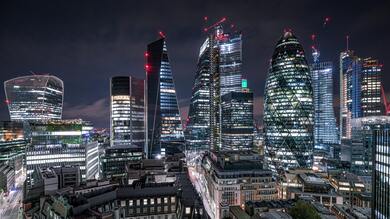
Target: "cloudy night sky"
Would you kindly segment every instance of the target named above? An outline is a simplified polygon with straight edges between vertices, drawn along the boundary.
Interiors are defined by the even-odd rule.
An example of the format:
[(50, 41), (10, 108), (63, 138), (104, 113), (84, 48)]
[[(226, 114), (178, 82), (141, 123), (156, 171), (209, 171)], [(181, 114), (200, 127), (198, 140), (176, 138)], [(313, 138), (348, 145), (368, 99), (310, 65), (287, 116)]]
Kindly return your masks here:
[[(346, 48), (345, 36), (350, 35), (350, 47), (361, 57), (374, 57), (384, 64), (384, 74), (383, 79), (385, 90), (390, 94), (390, 76), (387, 72), (387, 67), (390, 60), (390, 12), (390, 1), (384, 1), (312, 1), (254, 1), (243, 0), (205, 1), (166, 0), (161, 1), (15, 1), (8, 0), (0, 2), (0, 82), (19, 76), (31, 74), (49, 74), (56, 75), (64, 81), (65, 89), (63, 118), (81, 118), (92, 121), (96, 127), (109, 127), (109, 78), (118, 75), (129, 75), (141, 78), (145, 78), (144, 63), (144, 52), (148, 43), (158, 39), (158, 31), (162, 31), (167, 35), (168, 50), (183, 119), (187, 114), (196, 67), (198, 51), (205, 38), (203, 28), (226, 16), (228, 26), (234, 24), (243, 34), (243, 75), (248, 79), (249, 85), (255, 92), (255, 118), (261, 121), (262, 109), (262, 99), (269, 61), (276, 43), (285, 28), (291, 28), (305, 48), (307, 59), (311, 62), (310, 48), (312, 44), (310, 36), (314, 33), (318, 36), (321, 61), (334, 61), (334, 76), (338, 78), (338, 61), (339, 53)], [(0, 120), (9, 120), (8, 110), (5, 101), (4, 89), (0, 93)], [(325, 17), (331, 18), (329, 22), (324, 26)], [(334, 89), (337, 94), (338, 84), (336, 79)], [(209, 19), (207, 24), (203, 19), (206, 15)], [(338, 97), (334, 99), (336, 107)]]

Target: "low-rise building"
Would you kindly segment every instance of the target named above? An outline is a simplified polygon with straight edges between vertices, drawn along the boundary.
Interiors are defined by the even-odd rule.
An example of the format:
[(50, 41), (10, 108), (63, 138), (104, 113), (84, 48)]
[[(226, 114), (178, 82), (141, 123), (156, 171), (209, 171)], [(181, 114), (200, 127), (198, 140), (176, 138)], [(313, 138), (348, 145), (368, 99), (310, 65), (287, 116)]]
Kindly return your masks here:
[(129, 219), (147, 218), (192, 219), (205, 219), (209, 218), (203, 207), (202, 202), (190, 183), (187, 175), (185, 173), (178, 175), (178, 181), (171, 183), (148, 183), (140, 181), (132, 185), (112, 185), (108, 184), (89, 187), (87, 192), (85, 187), (81, 194), (77, 188), (73, 191), (59, 191), (56, 195), (47, 196), (44, 200), (41, 208), (32, 215), (47, 218), (109, 218), (120, 219), (124, 218)]
[(350, 218), (357, 219), (370, 219), (371, 217), (371, 209), (369, 208), (365, 208), (354, 206), (339, 204), (335, 204), (337, 205), (332, 206), (331, 211), (335, 214), (337, 219), (352, 219)]
[(251, 151), (212, 151), (205, 153), (202, 159), (202, 168), (206, 182), (207, 192), (217, 217), (220, 218), (221, 207), (225, 205), (235, 205), (242, 206), (248, 201), (274, 200), (278, 198), (277, 187), (275, 180), (272, 177), (272, 171), (263, 168), (263, 164), (258, 153)]
[(125, 169), (127, 164), (133, 161), (142, 160), (144, 157), (144, 153), (143, 148), (135, 145), (118, 145), (106, 148), (102, 157), (102, 166), (103, 178), (118, 181), (124, 180), (126, 177), (126, 173)]

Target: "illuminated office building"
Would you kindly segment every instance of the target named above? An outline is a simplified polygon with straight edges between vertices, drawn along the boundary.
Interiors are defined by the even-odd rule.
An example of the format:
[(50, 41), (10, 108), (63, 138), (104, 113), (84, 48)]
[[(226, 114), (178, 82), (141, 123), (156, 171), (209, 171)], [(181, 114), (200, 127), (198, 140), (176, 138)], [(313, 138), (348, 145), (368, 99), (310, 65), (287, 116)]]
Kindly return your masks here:
[(250, 90), (246, 92), (230, 92), (222, 96), (221, 102), (222, 116), (222, 145), (221, 150), (249, 150), (253, 149), (254, 130), (253, 111), (253, 94)]
[(116, 77), (112, 77), (110, 85), (111, 91), (111, 106), (110, 115), (111, 117), (110, 122), (111, 134), (110, 136), (111, 146), (120, 145), (137, 145), (143, 148), (145, 139), (144, 132), (145, 134), (144, 124), (145, 120), (144, 103), (144, 80), (137, 79), (133, 77), (123, 76)]
[(63, 98), (64, 86), (62, 80), (52, 75), (32, 75), (28, 76), (24, 76), (15, 78), (4, 82), (5, 93), (11, 121), (37, 121), (53, 119), (61, 119), (62, 117)]
[(20, 122), (10, 121), (0, 121), (0, 164), (3, 163), (7, 164), (15, 170), (16, 175), (18, 175), (22, 169), (23, 165), (23, 158), (26, 146), (28, 141), (24, 131), (25, 126), (26, 125)]
[(105, 179), (116, 180), (120, 181), (127, 175), (125, 169), (127, 164), (132, 161), (138, 160), (142, 160), (144, 157), (143, 148), (133, 145), (116, 145), (112, 147), (106, 148), (102, 157), (102, 171)]
[(381, 89), (382, 85), (381, 81), (382, 73), (382, 66), (379, 61), (371, 58), (363, 59), (362, 71), (361, 90), (361, 101), (362, 115), (363, 117), (370, 116), (375, 116), (384, 115), (384, 106), (382, 102)]
[(379, 127), (386, 125), (390, 125), (390, 116), (367, 116), (369, 117), (364, 117), (352, 119), (351, 126), (352, 124), (352, 134), (350, 142), (351, 152), (351, 171), (356, 174), (360, 176), (372, 176), (373, 155), (374, 143), (375, 139), (373, 139), (373, 132)]
[(332, 149), (335, 145), (339, 144), (339, 139), (336, 125), (336, 121), (333, 106), (333, 67), (332, 62), (319, 62), (320, 52), (317, 48), (313, 47), (313, 53), (314, 63), (312, 64), (310, 69), (312, 78), (313, 93), (315, 114), (314, 115), (314, 140), (313, 163), (313, 169), (317, 171), (326, 171), (326, 167), (321, 161), (325, 158), (331, 158), (334, 153)]
[(377, 60), (370, 58), (362, 59), (356, 56), (353, 51), (349, 50), (348, 51), (342, 52), (340, 56), (340, 106), (341, 104), (340, 113), (341, 116), (340, 121), (340, 131), (342, 139), (351, 139), (352, 135), (351, 119), (355, 118), (384, 115), (384, 107), (381, 101), (381, 90), (382, 86), (381, 82), (382, 66)]
[(272, 58), (265, 89), (264, 117), (266, 152), (266, 161), (271, 169), (275, 171), (283, 170), (295, 167), (311, 167), (314, 140), (313, 136), (314, 110), (312, 80), (309, 68), (305, 56), (303, 48), (291, 31), (285, 31), (277, 44)]
[(146, 108), (147, 114), (146, 130), (147, 134), (146, 151), (149, 158), (164, 157), (171, 149), (174, 150), (183, 148), (185, 142), (179, 109), (171, 66), (169, 60), (165, 37), (158, 40), (151, 43), (147, 46), (146, 59), (146, 63), (145, 67), (146, 71), (146, 80), (147, 92), (146, 96), (147, 100)]
[(361, 117), (361, 105), (360, 103), (361, 99), (360, 84), (362, 64), (360, 58), (354, 55), (354, 51), (348, 50), (340, 53), (340, 59), (340, 122), (340, 135), (341, 139), (351, 139), (352, 133), (351, 119)]
[(196, 74), (194, 84), (192, 88), (192, 95), (189, 110), (186, 131), (186, 143), (189, 149), (194, 150), (200, 149), (201, 150), (208, 149), (210, 144), (210, 88), (211, 84), (210, 75), (210, 42), (208, 37), (205, 42), (201, 46), (199, 54)]
[(40, 122), (35, 122), (30, 124), (31, 136), (31, 143), (26, 150), (26, 162), (27, 174), (30, 175), (39, 168), (57, 167), (66, 166), (79, 166), (82, 174), (82, 179), (92, 179), (96, 177), (99, 171), (99, 165), (98, 146), (97, 142), (92, 142), (90, 138), (90, 132), (93, 128), (91, 123), (80, 120), (50, 120), (52, 121)]
[(377, 126), (373, 131), (373, 158), (373, 163), (372, 198), (371, 204), (372, 214), (372, 218), (381, 219), (390, 219), (390, 179), (389, 181), (390, 173), (390, 124)]
[(242, 33), (235, 31), (231, 33), (224, 32), (222, 25), (218, 25), (212, 29), (200, 49), (197, 70), (193, 87), (188, 119), (188, 138), (189, 147), (195, 149), (209, 148), (220, 149), (222, 142), (221, 105), (221, 97), (230, 92), (241, 92), (242, 72)]

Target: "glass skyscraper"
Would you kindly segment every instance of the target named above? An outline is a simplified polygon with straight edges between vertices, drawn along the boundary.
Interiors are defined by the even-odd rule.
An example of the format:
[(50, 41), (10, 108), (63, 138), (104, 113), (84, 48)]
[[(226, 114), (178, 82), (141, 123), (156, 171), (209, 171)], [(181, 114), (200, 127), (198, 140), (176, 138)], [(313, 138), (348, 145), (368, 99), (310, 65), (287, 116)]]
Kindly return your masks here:
[(372, 208), (372, 218), (381, 219), (390, 219), (390, 154), (390, 124), (385, 125), (380, 125), (373, 129), (373, 151), (374, 155), (373, 158), (372, 193), (371, 210)]
[(351, 131), (352, 131), (351, 121), (353, 118), (357, 118), (369, 116), (376, 116), (384, 114), (384, 107), (381, 101), (381, 81), (382, 67), (377, 60), (370, 58), (362, 59), (356, 56), (353, 51), (349, 50), (340, 54), (340, 117), (340, 127), (341, 139), (351, 139), (352, 135)]
[(31, 75), (29, 76), (24, 76), (15, 78), (4, 82), (5, 93), (11, 121), (37, 121), (53, 119), (61, 119), (62, 117), (63, 98), (64, 86), (62, 80), (54, 76), (48, 75)]
[(375, 116), (384, 115), (384, 106), (382, 102), (381, 90), (382, 84), (381, 80), (382, 76), (382, 66), (377, 59), (367, 58), (363, 60), (362, 70), (361, 89), (361, 101), (362, 115), (363, 117), (370, 116)]
[(145, 131), (144, 124), (145, 120), (144, 86), (144, 80), (139, 79), (127, 76), (118, 76), (111, 78), (110, 88), (111, 94), (110, 124), (111, 132), (110, 138), (111, 146), (120, 145), (135, 145), (144, 148), (145, 134), (144, 136)]
[(241, 32), (225, 33), (221, 25), (217, 25), (208, 36), (200, 48), (198, 63), (198, 67), (193, 88), (188, 120), (187, 128), (189, 148), (209, 148), (220, 149), (222, 143), (221, 139), (222, 137), (221, 100), (222, 96), (230, 92), (241, 92), (242, 72), (242, 36)]
[(198, 60), (197, 69), (194, 84), (192, 90), (192, 95), (189, 110), (186, 131), (186, 140), (188, 149), (195, 150), (199, 149), (201, 150), (208, 149), (210, 145), (210, 88), (211, 84), (210, 73), (210, 41), (207, 37), (200, 49)]
[(165, 37), (160, 39), (147, 45), (146, 59), (146, 63), (145, 67), (146, 71), (147, 101), (147, 146), (146, 150), (149, 158), (165, 156), (170, 149), (175, 150), (184, 146), (184, 136), (174, 82), (173, 76), (168, 58), (168, 54)]
[(266, 161), (271, 169), (275, 171), (281, 171), (295, 167), (311, 167), (314, 139), (313, 135), (314, 111), (312, 80), (309, 68), (305, 56), (303, 48), (291, 31), (285, 31), (281, 38), (277, 43), (272, 58), (265, 89), (264, 117), (266, 152)]
[(323, 158), (330, 158), (334, 156), (334, 151), (332, 150), (336, 144), (339, 144), (339, 139), (336, 125), (336, 121), (333, 106), (333, 66), (331, 62), (319, 62), (320, 52), (318, 49), (314, 48), (312, 53), (314, 61), (310, 68), (312, 79), (315, 115), (314, 113), (314, 140), (313, 163), (313, 169), (317, 171), (326, 171), (326, 167), (320, 163)]
[(248, 90), (244, 92), (230, 92), (222, 96), (221, 102), (222, 116), (222, 145), (221, 150), (249, 150), (253, 149), (254, 128), (253, 113), (253, 93)]
[(360, 83), (361, 67), (361, 59), (354, 55), (354, 51), (348, 50), (340, 53), (340, 59), (340, 135), (341, 139), (351, 139), (352, 133), (351, 119), (361, 117), (360, 105), (361, 95), (359, 87)]

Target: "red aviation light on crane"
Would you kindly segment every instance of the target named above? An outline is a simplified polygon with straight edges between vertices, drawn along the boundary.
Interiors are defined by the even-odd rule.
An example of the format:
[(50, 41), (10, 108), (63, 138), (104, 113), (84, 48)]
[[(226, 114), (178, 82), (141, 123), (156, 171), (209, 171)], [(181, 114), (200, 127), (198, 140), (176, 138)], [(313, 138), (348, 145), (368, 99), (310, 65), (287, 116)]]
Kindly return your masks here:
[(314, 41), (315, 41), (316, 35), (314, 34), (311, 35), (311, 40)]
[(207, 21), (208, 19), (208, 17), (206, 16), (204, 16), (204, 21)]
[(166, 38), (166, 35), (161, 31), (158, 32), (161, 38)]
[(323, 26), (325, 26), (330, 22), (331, 18), (329, 17), (325, 17), (324, 21)]
[(226, 17), (223, 17), (222, 19), (215, 23), (210, 26), (203, 29), (204, 31), (205, 32), (206, 32), (215, 27), (219, 25), (227, 20)]
[(8, 99), (6, 99), (5, 102), (8, 106), (10, 104), (10, 100)]
[(145, 57), (148, 57), (149, 55), (148, 51), (147, 53), (146, 51), (144, 54)]

